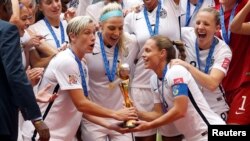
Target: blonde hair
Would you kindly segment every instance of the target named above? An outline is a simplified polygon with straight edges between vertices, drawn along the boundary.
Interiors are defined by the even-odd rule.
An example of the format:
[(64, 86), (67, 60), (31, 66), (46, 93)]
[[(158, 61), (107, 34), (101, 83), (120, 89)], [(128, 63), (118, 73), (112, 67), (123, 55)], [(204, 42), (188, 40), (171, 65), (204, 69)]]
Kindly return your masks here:
[[(116, 2), (111, 2), (109, 3), (102, 8), (104, 9), (102, 9), (100, 17), (101, 17), (105, 14), (112, 11), (121, 11), (122, 13), (122, 8), (120, 4)], [(125, 41), (125, 37), (123, 32), (118, 42), (118, 45), (120, 53), (122, 54), (126, 52)], [(107, 19), (103, 21), (100, 21), (100, 23), (103, 23), (109, 19)], [(112, 17), (114, 17), (118, 16), (116, 15), (114, 16)]]
[[(76, 17), (75, 17), (69, 21), (66, 31), (68, 36), (69, 36), (70, 38), (69, 33), (73, 33), (75, 35), (79, 35), (81, 32), (82, 31), (91, 23), (93, 23), (93, 20), (88, 16), (78, 16)], [(70, 39), (69, 39), (70, 41), (72, 40)]]
[(109, 3), (103, 7), (103, 8), (101, 12), (100, 17), (105, 14), (111, 11), (116, 11), (117, 10), (122, 11), (122, 8), (120, 4), (116, 2), (111, 2)]

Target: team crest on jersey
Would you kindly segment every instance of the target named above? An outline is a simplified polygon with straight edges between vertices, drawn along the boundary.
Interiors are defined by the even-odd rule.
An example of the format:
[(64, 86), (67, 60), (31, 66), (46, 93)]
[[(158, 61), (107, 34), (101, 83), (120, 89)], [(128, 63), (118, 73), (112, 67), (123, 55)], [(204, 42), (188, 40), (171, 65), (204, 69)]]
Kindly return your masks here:
[(68, 78), (69, 82), (68, 80), (69, 84), (76, 84), (77, 82), (77, 76), (75, 75), (68, 75)]
[(224, 60), (222, 64), (222, 67), (225, 69), (227, 69), (229, 66), (231, 60), (228, 58), (224, 58)]
[(163, 8), (161, 8), (160, 14), (160, 18), (166, 18), (167, 16), (167, 11)]
[(172, 87), (172, 91), (174, 96), (178, 95), (179, 91), (179, 85), (176, 85)]
[(176, 84), (183, 83), (183, 81), (184, 83), (183, 78), (175, 78), (174, 80), (174, 84)]

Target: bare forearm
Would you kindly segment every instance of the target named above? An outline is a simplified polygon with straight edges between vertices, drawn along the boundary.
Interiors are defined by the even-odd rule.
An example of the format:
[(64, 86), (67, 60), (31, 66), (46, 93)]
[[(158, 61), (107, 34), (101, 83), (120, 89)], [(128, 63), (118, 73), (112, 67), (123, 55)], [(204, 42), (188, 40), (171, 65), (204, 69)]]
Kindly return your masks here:
[(30, 54), (30, 56), (29, 60), (30, 58), (30, 63), (32, 67), (46, 67), (52, 58), (53, 56), (46, 57), (42, 58), (39, 53), (35, 50), (33, 50), (29, 52)]
[(92, 102), (86, 99), (84, 100), (82, 100), (82, 101), (77, 107), (79, 111), (87, 114), (96, 116), (100, 117), (115, 118), (116, 120), (116, 115), (114, 111), (103, 107)]
[(151, 123), (154, 128), (167, 124), (171, 123), (179, 119), (184, 117), (185, 116), (187, 112), (188, 102), (189, 98), (187, 96), (181, 95), (183, 96), (176, 96), (174, 99), (174, 104), (172, 108), (168, 110), (165, 114), (153, 121)]
[(11, 0), (12, 4), (12, 17), (11, 15), (10, 23), (12, 23), (16, 25), (18, 25), (18, 24), (20, 21), (20, 11), (19, 4), (18, 0)]
[(138, 114), (139, 119), (147, 121), (151, 121), (154, 120), (162, 115), (164, 113), (159, 112), (161, 113), (157, 112), (154, 111), (150, 112), (139, 111)]
[(178, 119), (183, 117), (183, 114), (177, 111), (178, 110), (170, 109), (168, 112), (156, 119), (150, 122), (152, 128), (156, 128), (161, 126), (164, 125), (171, 123), (177, 120), (178, 120)]
[(211, 74), (207, 74), (199, 70), (195, 67), (190, 64), (189, 64), (187, 68), (192, 75), (195, 79), (201, 86), (206, 88), (212, 91), (216, 89), (219, 85), (221, 81), (218, 80), (218, 81), (211, 76), (209, 75)]
[[(245, 20), (247, 16), (250, 12), (250, 2), (248, 2), (246, 6), (235, 16), (231, 24), (230, 25), (230, 30), (235, 33), (244, 34), (245, 34), (245, 33), (249, 35), (250, 33), (249, 34), (250, 28), (249, 29), (250, 24), (249, 23), (245, 23)], [(247, 26), (249, 27), (246, 27)]]
[(88, 114), (101, 117), (113, 118), (114, 119), (123, 121), (124, 120), (137, 119), (137, 117), (135, 109), (133, 107), (129, 108), (125, 108), (115, 111), (104, 107), (92, 102), (85, 97), (82, 89), (73, 89), (68, 91), (72, 100), (78, 111)]
[(53, 56), (58, 53), (58, 50), (51, 46), (47, 43), (44, 41), (42, 42), (41, 43), (38, 47), (35, 48), (38, 50), (38, 51), (47, 57)]

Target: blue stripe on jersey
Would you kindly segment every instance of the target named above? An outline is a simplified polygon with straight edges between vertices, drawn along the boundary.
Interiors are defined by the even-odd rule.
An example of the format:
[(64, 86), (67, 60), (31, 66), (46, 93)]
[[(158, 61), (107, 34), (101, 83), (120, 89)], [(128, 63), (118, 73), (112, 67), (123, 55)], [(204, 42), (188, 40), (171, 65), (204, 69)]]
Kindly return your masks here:
[(177, 96), (183, 95), (188, 96), (188, 87), (186, 83), (179, 83), (177, 84), (172, 86), (172, 92), (175, 98), (176, 95)]

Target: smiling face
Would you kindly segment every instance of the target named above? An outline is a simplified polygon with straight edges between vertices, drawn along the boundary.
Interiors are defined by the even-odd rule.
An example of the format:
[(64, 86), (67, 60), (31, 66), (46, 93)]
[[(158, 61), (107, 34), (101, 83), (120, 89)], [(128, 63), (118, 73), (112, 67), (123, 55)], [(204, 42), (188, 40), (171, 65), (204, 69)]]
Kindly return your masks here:
[(32, 17), (30, 20), (31, 23), (34, 23), (35, 21), (35, 14), (37, 10), (37, 7), (35, 2), (33, 1), (35, 0), (21, 0), (20, 2), (24, 4), (28, 9), (29, 10), (30, 10)]
[(61, 0), (41, 0), (41, 2), (39, 4), (39, 10), (43, 12), (44, 16), (49, 19), (52, 19), (59, 18), (62, 10)]
[(144, 65), (145, 69), (151, 69), (155, 71), (159, 68), (159, 65), (162, 61), (161, 56), (161, 52), (157, 46), (156, 45), (156, 41), (152, 39), (150, 39), (146, 41), (146, 44), (145, 42), (143, 49), (144, 47), (144, 53), (143, 51), (142, 57), (144, 61)]
[(20, 7), (20, 22), (18, 23), (18, 27), (20, 36), (24, 36), (23, 35), (25, 31), (24, 30), (28, 28), (31, 23), (30, 24), (30, 19), (31, 15), (30, 17), (31, 14), (27, 7), (23, 6), (22, 7), (21, 9)]
[(212, 43), (214, 35), (219, 29), (219, 26), (217, 22), (216, 21), (215, 15), (213, 13), (205, 11), (202, 11), (198, 13), (196, 19), (195, 31), (197, 38), (199, 47), (203, 49), (208, 49)]
[(102, 34), (104, 42), (105, 45), (108, 46), (113, 46), (117, 44), (123, 33), (123, 17), (113, 17), (109, 18), (109, 19), (105, 21), (100, 23), (101, 31), (102, 29)]

